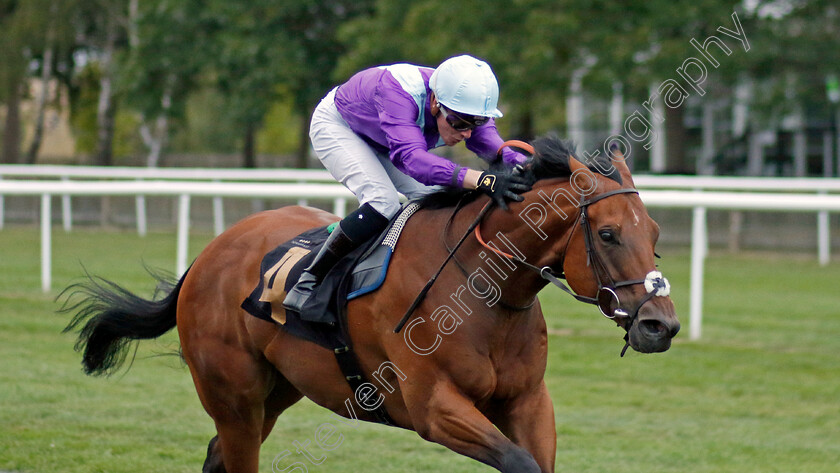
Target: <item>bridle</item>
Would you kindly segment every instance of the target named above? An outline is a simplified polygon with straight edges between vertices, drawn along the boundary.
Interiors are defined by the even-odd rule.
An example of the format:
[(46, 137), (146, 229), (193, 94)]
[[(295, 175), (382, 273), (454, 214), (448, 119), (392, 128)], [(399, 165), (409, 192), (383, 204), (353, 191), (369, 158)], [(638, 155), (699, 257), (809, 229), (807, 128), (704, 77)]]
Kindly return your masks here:
[[(448, 256), (422, 289), (396, 326), (394, 332), (398, 334), (423, 299), (444, 269), (471, 232), (484, 248), (538, 273), (544, 279), (550, 282), (579, 301), (598, 306), (604, 316), (622, 325), (628, 333), (624, 337), (626, 343), (621, 352), (622, 358), (629, 346), (629, 331), (635, 321), (642, 306), (656, 296), (666, 297), (670, 292), (670, 284), (659, 271), (651, 270), (644, 278), (615, 282), (595, 247), (588, 211), (589, 206), (604, 199), (621, 194), (639, 194), (636, 189), (624, 188), (606, 192), (587, 199), (582, 196), (581, 201), (577, 206), (580, 210), (574, 226), (570, 230), (560, 265), (561, 269), (560, 273), (555, 273), (550, 266), (539, 267), (527, 262), (522, 258), (506, 253), (487, 244), (481, 236), (480, 224), (493, 206), (492, 199), (485, 205), (456, 245), (450, 249)], [(598, 285), (597, 297), (590, 297), (577, 294), (560, 280), (566, 278), (562, 269), (568, 247), (578, 226), (583, 229), (587, 260), (587, 266), (591, 267)], [(638, 284), (644, 284), (646, 292), (630, 313), (620, 308), (620, 301), (616, 289)], [(534, 151), (530, 144), (515, 140), (511, 140), (502, 144), (497, 153), (500, 159), (503, 148), (509, 146), (517, 146), (533, 155)]]
[[(616, 282), (611, 276), (609, 270), (596, 249), (588, 211), (589, 206), (604, 199), (620, 194), (638, 194), (638, 190), (626, 188), (606, 192), (581, 201), (578, 205), (579, 211), (575, 224), (570, 231), (563, 254), (563, 260), (560, 264), (561, 272), (556, 274), (549, 266), (539, 267), (530, 263), (519, 257), (502, 251), (486, 243), (481, 236), (480, 224), (475, 227), (474, 234), (479, 243), (487, 249), (497, 254), (536, 272), (544, 279), (550, 282), (579, 301), (598, 306), (604, 316), (617, 322), (625, 322), (621, 325), (629, 331), (642, 306), (656, 296), (668, 296), (670, 289), (669, 283), (659, 271), (651, 270), (644, 279), (625, 280)], [(560, 280), (566, 278), (562, 269), (566, 251), (578, 226), (582, 228), (587, 259), (587, 266), (591, 267), (594, 277), (598, 284), (598, 290), (595, 297), (584, 296), (576, 293)], [(620, 307), (620, 301), (616, 289), (643, 283), (646, 289), (646, 294), (638, 302), (630, 313)], [(629, 336), (625, 335), (626, 344), (621, 354), (623, 356), (629, 344)]]

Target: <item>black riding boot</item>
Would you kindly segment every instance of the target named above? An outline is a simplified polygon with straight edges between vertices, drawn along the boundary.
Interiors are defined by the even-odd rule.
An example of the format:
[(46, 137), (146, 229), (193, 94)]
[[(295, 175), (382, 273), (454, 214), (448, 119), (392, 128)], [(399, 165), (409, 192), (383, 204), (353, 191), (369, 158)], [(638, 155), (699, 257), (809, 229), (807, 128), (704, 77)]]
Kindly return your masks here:
[(293, 288), (288, 293), (283, 303), (284, 308), (300, 313), (315, 288), (338, 261), (370, 238), (380, 233), (387, 226), (388, 220), (368, 204), (364, 205), (344, 218), (333, 230), (311, 264), (304, 271)]

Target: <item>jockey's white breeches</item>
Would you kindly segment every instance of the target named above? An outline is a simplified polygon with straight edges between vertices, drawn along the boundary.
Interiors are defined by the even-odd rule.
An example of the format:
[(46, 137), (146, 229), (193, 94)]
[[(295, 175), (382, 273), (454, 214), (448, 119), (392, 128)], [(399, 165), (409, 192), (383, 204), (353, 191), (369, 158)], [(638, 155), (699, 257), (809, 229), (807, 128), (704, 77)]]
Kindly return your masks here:
[(334, 102), (335, 88), (319, 104), (314, 111), (310, 126), (310, 138), (317, 157), (328, 171), (340, 182), (355, 194), (361, 205), (367, 203), (389, 220), (397, 213), (400, 207), (399, 194), (401, 193), (411, 200), (439, 189), (439, 186), (427, 186), (398, 170), (386, 155), (378, 153), (353, 131), (337, 110)]

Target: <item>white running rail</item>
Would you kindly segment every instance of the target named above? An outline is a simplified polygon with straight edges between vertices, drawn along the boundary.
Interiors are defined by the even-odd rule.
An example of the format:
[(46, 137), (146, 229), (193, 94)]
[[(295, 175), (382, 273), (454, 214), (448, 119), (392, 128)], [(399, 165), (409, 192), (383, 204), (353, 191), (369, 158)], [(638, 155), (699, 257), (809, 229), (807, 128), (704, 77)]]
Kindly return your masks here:
[[(62, 180), (79, 179), (138, 180), (185, 180), (219, 182), (227, 181), (262, 182), (331, 183), (335, 180), (326, 170), (304, 169), (185, 168), (107, 167), (65, 165), (0, 165), (0, 181), (4, 176), (16, 179), (58, 179)], [(840, 178), (788, 178), (638, 175), (633, 178), (638, 189), (706, 190), (795, 192), (823, 194), (840, 193)], [(830, 260), (830, 222), (828, 211), (817, 211), (817, 242), (819, 264), (827, 265)], [(147, 233), (147, 216), (145, 195), (136, 195), (135, 200), (135, 220), (138, 234), (142, 236)], [(218, 236), (225, 228), (223, 200), (222, 196), (212, 196), (213, 229)], [(62, 226), (68, 233), (72, 227), (72, 206), (70, 195), (61, 195), (62, 215)], [(337, 215), (344, 216), (343, 206), (347, 201), (335, 200), (334, 205)], [(0, 230), (4, 223), (4, 206), (2, 193), (0, 196)], [(299, 198), (298, 204), (306, 205), (306, 198)]]
[[(187, 266), (190, 202), (192, 196), (216, 197), (253, 198), (289, 197), (333, 200), (335, 213), (343, 214), (345, 201), (353, 195), (343, 186), (335, 184), (299, 184), (168, 181), (77, 181), (5, 180), (0, 187), (0, 195), (25, 195), (41, 197), (41, 257), (42, 289), (46, 292), (51, 289), (51, 224), (52, 218), (51, 201), (53, 196), (107, 195), (162, 196), (175, 196), (179, 197), (176, 267), (177, 274), (183, 274)], [(698, 339), (701, 335), (704, 261), (707, 247), (706, 209), (826, 213), (840, 211), (840, 195), (827, 194), (825, 188), (822, 193), (712, 192), (697, 190), (659, 190), (643, 189), (639, 194), (647, 207), (692, 209), (691, 277), (690, 304), (690, 339)]]
[[(0, 165), (0, 182), (4, 177), (15, 179), (68, 180), (73, 179), (100, 180), (171, 180), (216, 182), (227, 181), (262, 182), (331, 183), (335, 181), (327, 170), (305, 169), (253, 169), (231, 168), (159, 168), (137, 167), (56, 165)], [(144, 236), (147, 232), (147, 217), (145, 195), (137, 195), (135, 199), (135, 220), (138, 234)], [(212, 196), (213, 228), (218, 236), (224, 229), (224, 211), (222, 196)], [(68, 232), (72, 229), (72, 211), (70, 195), (61, 195), (63, 229)], [(4, 223), (4, 201), (0, 193), (0, 230)], [(301, 205), (307, 204), (304, 198), (297, 201)], [(336, 208), (340, 209), (341, 202), (335, 201)]]

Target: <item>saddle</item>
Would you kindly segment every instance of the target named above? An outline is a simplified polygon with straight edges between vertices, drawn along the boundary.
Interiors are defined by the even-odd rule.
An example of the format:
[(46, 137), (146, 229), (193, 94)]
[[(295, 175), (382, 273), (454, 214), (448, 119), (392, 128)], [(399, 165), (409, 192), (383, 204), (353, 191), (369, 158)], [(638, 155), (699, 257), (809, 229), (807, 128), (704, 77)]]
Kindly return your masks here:
[[(279, 324), (285, 329), (296, 335), (326, 347), (330, 347), (321, 334), (326, 328), (341, 325), (343, 308), (346, 302), (377, 290), (384, 281), (392, 254), (406, 221), (420, 208), (416, 203), (409, 203), (394, 217), (386, 228), (379, 236), (348, 254), (331, 269), (314, 291), (311, 304), (307, 304), (307, 313), (303, 314), (286, 310), (281, 303), (305, 268), (312, 262), (335, 224), (308, 230), (279, 246), (264, 256), (260, 269), (260, 282), (240, 306), (249, 313), (259, 318)], [(322, 320), (326, 323), (314, 322), (310, 320)]]
[[(279, 246), (264, 256), (260, 266), (260, 281), (248, 297), (242, 302), (241, 307), (253, 316), (277, 324), (279, 329), (334, 351), (343, 373), (354, 390), (364, 382), (364, 376), (353, 353), (347, 326), (346, 305), (348, 301), (376, 291), (384, 281), (392, 254), (406, 221), (421, 207), (415, 203), (409, 203), (393, 218), (384, 232), (367, 244), (361, 246), (347, 255), (334, 266), (315, 289), (307, 308), (311, 316), (287, 310), (282, 305), (287, 292), (291, 289), (304, 269), (309, 266), (328, 237), (333, 225), (308, 230)], [(381, 423), (392, 424), (385, 410), (381, 408), (373, 413)]]

